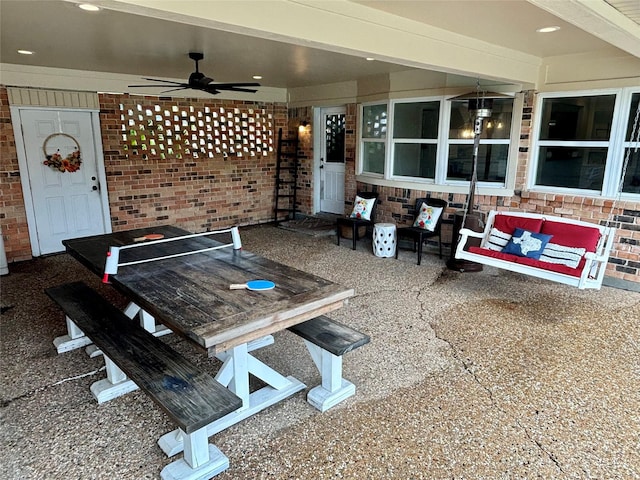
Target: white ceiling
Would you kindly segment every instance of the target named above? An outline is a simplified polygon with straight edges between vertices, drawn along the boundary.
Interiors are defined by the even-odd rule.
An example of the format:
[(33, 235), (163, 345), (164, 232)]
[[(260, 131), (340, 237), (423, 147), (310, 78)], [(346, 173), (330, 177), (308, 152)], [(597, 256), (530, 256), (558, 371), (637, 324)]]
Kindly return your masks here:
[[(193, 70), (193, 63), (188, 57), (188, 51), (201, 51), (205, 56), (199, 69), (217, 81), (251, 81), (254, 74), (262, 75), (261, 85), (279, 88), (303, 87), (348, 81), (408, 69), (411, 62), (397, 61), (366, 61), (363, 56), (376, 54), (385, 41), (382, 37), (367, 47), (349, 48), (337, 38), (336, 45), (311, 43), (296, 36), (270, 32), (268, 27), (259, 32), (254, 28), (243, 31), (241, 27), (217, 29), (205, 24), (192, 14), (193, 22), (180, 16), (178, 21), (167, 20), (167, 15), (146, 16), (151, 9), (180, 3), (173, 1), (115, 0), (91, 1), (106, 7), (100, 12), (90, 13), (80, 10), (73, 1), (55, 0), (0, 0), (0, 60), (2, 64), (47, 67), (184, 80)], [(341, 1), (317, 0), (287, 0), (292, 7), (309, 7), (329, 9), (337, 5), (352, 12), (383, 23), (409, 20), (455, 33), (466, 41), (485, 42), (495, 47), (538, 58), (621, 49), (640, 58), (640, 27), (638, 23), (639, 0), (588, 0), (605, 8), (605, 15), (586, 6), (587, 0), (367, 0)], [(220, 6), (230, 0), (204, 0), (193, 2), (183, 0), (183, 5)], [(549, 25), (561, 26), (561, 31), (546, 35), (537, 34), (534, 29)], [(32, 50), (36, 54), (29, 56), (17, 54), (18, 49)], [(259, 4), (255, 2), (245, 2), (246, 9)], [(309, 25), (323, 28), (330, 32), (331, 26)], [(270, 4), (265, 0), (260, 7)], [(274, 5), (287, 1), (278, 0)]]

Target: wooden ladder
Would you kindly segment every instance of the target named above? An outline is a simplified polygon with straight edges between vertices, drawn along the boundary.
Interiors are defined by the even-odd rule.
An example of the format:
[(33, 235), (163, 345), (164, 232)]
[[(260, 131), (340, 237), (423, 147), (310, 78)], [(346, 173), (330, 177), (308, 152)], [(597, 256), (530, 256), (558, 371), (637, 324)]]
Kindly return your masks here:
[[(274, 222), (277, 224), (283, 221), (295, 219), (297, 195), (298, 163), (298, 135), (297, 130), (293, 139), (283, 139), (283, 134), (281, 127), (278, 132), (275, 190)], [(286, 217), (281, 216), (286, 212)]]

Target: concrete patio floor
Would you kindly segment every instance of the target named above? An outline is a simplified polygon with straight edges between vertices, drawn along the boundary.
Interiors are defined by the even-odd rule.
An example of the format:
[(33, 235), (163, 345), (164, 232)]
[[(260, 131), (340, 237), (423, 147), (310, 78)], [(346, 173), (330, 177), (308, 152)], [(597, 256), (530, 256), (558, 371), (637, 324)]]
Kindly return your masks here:
[[(429, 252), (418, 267), (414, 253), (402, 249), (398, 260), (374, 257), (370, 242), (361, 241), (354, 252), (349, 239), (336, 246), (334, 236), (314, 236), (268, 226), (240, 228), (245, 249), (354, 288), (357, 295), (332, 317), (371, 335), (371, 343), (344, 356), (344, 377), (356, 384), (356, 395), (323, 414), (305, 402), (306, 390), (209, 439), (230, 459), (230, 468), (216, 479), (530, 479), (640, 479), (640, 293), (604, 287), (599, 291), (586, 291), (489, 268), (480, 272), (463, 274), (446, 269), (445, 262)], [(156, 444), (158, 437), (174, 428), (159, 409), (141, 392), (134, 392), (98, 406), (88, 387), (105, 376), (102, 358), (89, 358), (82, 349), (58, 355), (51, 341), (66, 332), (63, 313), (42, 293), (44, 288), (81, 278), (122, 307), (126, 300), (68, 256), (63, 254), (10, 265), (10, 275), (1, 277), (0, 358), (1, 365), (0, 446), (3, 452), (0, 479), (158, 479), (160, 470), (174, 459), (167, 458)], [(273, 345), (256, 352), (261, 359), (287, 375), (294, 375), (311, 388), (321, 380), (299, 337), (281, 331)], [(165, 336), (165, 341), (214, 375), (219, 364), (177, 336)]]

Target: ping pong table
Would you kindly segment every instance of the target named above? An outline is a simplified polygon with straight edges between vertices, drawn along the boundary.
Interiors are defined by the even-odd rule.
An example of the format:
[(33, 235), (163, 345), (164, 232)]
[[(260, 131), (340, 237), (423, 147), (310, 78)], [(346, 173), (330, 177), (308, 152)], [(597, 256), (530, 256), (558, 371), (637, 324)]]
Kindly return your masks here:
[[(354, 295), (354, 290), (239, 248), (212, 248), (226, 245), (211, 236), (192, 236), (185, 230), (172, 226), (159, 226), (62, 241), (68, 253), (97, 275), (103, 277), (107, 252), (113, 247), (120, 247), (118, 272), (109, 276), (109, 282), (132, 302), (125, 311), (131, 319), (139, 312), (147, 325), (142, 325), (153, 334), (156, 321), (198, 346), (211, 357), (215, 357), (223, 363), (215, 378), (242, 399), (243, 407), (207, 426), (208, 437), (305, 388), (304, 384), (292, 376), (284, 376), (250, 354), (253, 350), (274, 343), (273, 333), (340, 308)], [(180, 429), (162, 436), (157, 443), (169, 457), (185, 449)], [(264, 291), (235, 290), (228, 287), (232, 284), (242, 284), (255, 279), (267, 279), (275, 282), (275, 288)], [(120, 377), (105, 389), (104, 396), (109, 399), (135, 388), (121, 387), (127, 383)], [(138, 248), (129, 248), (138, 239), (150, 233), (163, 235), (163, 240), (148, 241)], [(250, 373), (262, 380), (266, 385), (253, 393), (249, 388)]]

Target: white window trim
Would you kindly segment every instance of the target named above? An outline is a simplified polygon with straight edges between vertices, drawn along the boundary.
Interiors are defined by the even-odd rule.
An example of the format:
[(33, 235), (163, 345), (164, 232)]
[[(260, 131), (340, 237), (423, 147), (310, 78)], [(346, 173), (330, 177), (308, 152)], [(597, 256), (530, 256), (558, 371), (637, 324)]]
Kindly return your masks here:
[[(629, 117), (631, 101), (633, 94), (640, 93), (640, 89), (636, 87), (624, 88), (538, 93), (535, 104), (535, 122), (532, 132), (532, 139), (529, 166), (527, 170), (527, 189), (533, 192), (550, 193), (612, 199), (628, 199), (634, 201), (640, 200), (640, 194), (623, 193), (619, 190), (625, 151), (625, 147), (630, 143), (625, 141), (627, 117)], [(568, 98), (607, 95), (616, 94), (610, 137), (608, 141), (552, 141), (539, 139), (541, 128), (543, 103), (545, 99), (554, 98)], [(590, 147), (604, 147), (608, 148), (604, 173), (602, 190), (593, 190), (541, 185), (536, 184), (536, 175), (539, 159), (539, 149), (545, 146)]]

